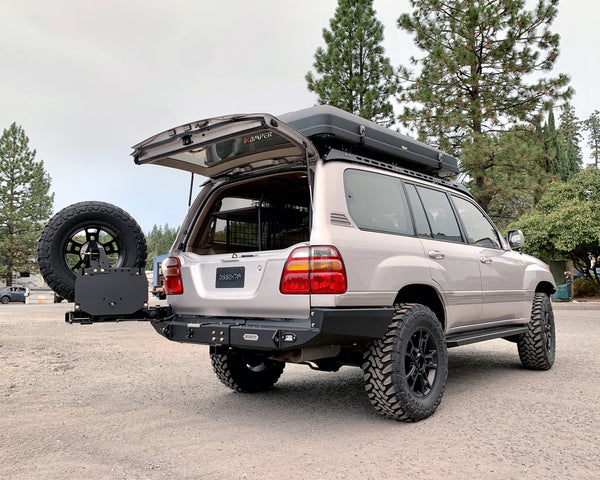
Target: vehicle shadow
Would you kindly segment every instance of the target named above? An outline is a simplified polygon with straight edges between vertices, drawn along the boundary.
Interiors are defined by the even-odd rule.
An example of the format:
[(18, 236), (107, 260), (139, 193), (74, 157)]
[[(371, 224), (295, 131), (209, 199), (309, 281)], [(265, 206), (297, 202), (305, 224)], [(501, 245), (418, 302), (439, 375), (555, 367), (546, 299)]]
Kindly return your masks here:
[[(361, 369), (354, 367), (344, 367), (336, 373), (322, 372), (309, 372), (306, 366), (289, 365), (279, 381), (270, 391), (256, 394), (241, 394), (227, 390), (223, 386), (215, 391), (213, 399), (218, 405), (219, 415), (226, 416), (240, 417), (240, 412), (247, 414), (252, 421), (267, 425), (273, 423), (306, 421), (314, 425), (316, 421), (319, 425), (337, 423), (351, 418), (363, 422), (391, 422), (375, 412), (365, 392)], [(460, 402), (459, 397), (466, 392), (481, 391), (490, 391), (490, 384), (497, 384), (499, 389), (513, 377), (523, 373), (517, 352), (471, 350), (463, 348), (449, 350), (449, 372), (445, 395), (441, 405), (449, 405)]]

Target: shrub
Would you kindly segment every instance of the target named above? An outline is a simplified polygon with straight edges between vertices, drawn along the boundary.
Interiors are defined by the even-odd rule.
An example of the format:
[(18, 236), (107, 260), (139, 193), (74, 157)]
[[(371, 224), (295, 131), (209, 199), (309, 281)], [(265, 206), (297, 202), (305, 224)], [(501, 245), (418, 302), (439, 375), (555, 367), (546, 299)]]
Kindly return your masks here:
[(575, 280), (573, 284), (573, 297), (583, 297), (600, 296), (600, 293), (597, 288), (595, 284), (588, 280), (582, 277)]

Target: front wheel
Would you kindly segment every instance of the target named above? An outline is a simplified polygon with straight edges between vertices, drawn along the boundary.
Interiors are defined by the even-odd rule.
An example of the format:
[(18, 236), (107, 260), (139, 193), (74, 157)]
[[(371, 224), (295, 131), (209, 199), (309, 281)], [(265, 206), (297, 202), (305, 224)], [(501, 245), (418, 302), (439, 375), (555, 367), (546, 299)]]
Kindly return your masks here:
[(528, 332), (520, 336), (517, 341), (519, 356), (523, 366), (528, 369), (543, 370), (547, 370), (551, 368), (554, 362), (555, 354), (555, 342), (556, 338), (553, 311), (549, 295), (541, 292), (536, 292), (532, 306), (532, 312), (528, 327)]
[(448, 369), (447, 351), (444, 335), (439, 320), (431, 309), (421, 304), (401, 304), (397, 310), (387, 331), (381, 339), (374, 341), (364, 355), (363, 372), (366, 391), (373, 406), (380, 413), (392, 419), (406, 421), (418, 421), (426, 418), (434, 413), (441, 401), (445, 388)]
[(8, 304), (10, 302), (10, 298), (7, 296), (3, 296), (1, 299), (1, 303), (4, 304)]
[(214, 372), (222, 383), (235, 391), (243, 393), (255, 393), (269, 390), (278, 380), (282, 373), (285, 367), (285, 363), (264, 358), (253, 354), (231, 349), (224, 353), (211, 354), (211, 360)]

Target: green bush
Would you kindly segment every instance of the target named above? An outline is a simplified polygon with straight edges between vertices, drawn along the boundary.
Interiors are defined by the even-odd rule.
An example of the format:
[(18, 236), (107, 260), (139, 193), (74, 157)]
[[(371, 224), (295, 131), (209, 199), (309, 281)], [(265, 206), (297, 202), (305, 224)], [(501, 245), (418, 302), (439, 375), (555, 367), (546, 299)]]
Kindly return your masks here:
[(600, 293), (597, 288), (595, 284), (588, 280), (584, 278), (577, 278), (573, 284), (573, 297), (585, 297), (600, 296)]

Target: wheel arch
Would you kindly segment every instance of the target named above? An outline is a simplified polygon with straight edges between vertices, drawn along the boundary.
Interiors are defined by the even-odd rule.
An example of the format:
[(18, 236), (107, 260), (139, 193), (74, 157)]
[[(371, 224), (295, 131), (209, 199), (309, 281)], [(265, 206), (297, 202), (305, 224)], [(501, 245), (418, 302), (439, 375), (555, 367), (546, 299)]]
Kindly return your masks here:
[(441, 324), (443, 332), (445, 331), (446, 325), (446, 316), (444, 304), (438, 291), (430, 285), (422, 284), (412, 284), (404, 287), (398, 292), (394, 301), (394, 304), (407, 303), (418, 303), (429, 307), (436, 315)]
[(548, 295), (552, 295), (556, 290), (555, 287), (549, 282), (543, 281), (537, 284), (535, 291), (536, 293), (540, 292), (544, 293)]

